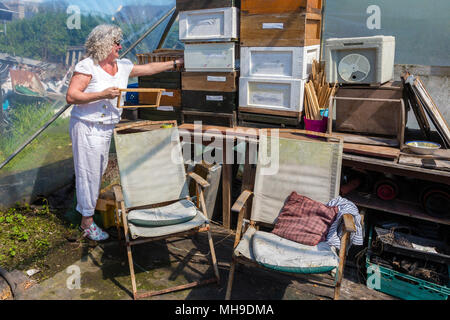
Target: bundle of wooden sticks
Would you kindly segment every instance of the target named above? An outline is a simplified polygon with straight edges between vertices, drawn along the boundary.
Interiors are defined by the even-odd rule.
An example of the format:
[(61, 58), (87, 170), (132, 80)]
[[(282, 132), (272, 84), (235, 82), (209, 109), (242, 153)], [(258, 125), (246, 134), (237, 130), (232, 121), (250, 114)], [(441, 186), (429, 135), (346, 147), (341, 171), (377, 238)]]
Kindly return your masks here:
[(322, 120), (322, 116), (320, 114), (320, 109), (324, 109), (328, 107), (329, 101), (331, 97), (335, 95), (337, 89), (336, 84), (332, 87), (325, 81), (326, 77), (324, 68), (325, 66), (323, 62), (321, 63), (313, 59), (312, 67), (312, 71), (310, 76), (310, 80), (305, 84), (305, 98), (304, 105), (305, 115), (307, 119), (312, 120)]

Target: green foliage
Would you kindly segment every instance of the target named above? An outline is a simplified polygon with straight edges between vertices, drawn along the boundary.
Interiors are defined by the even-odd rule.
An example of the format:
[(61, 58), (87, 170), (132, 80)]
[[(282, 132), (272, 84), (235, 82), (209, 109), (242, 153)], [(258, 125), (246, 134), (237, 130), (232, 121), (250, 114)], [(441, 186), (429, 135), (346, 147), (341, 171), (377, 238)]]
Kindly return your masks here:
[(45, 255), (50, 248), (65, 240), (65, 233), (68, 228), (61, 224), (58, 218), (51, 213), (47, 199), (43, 199), (43, 204), (39, 207), (32, 207), (28, 204), (10, 208), (4, 211), (0, 211), (0, 262), (5, 266), (12, 266), (20, 264), (27, 260), (29, 257), (33, 257), (37, 255)]
[(0, 160), (3, 160), (11, 154), (30, 136), (52, 116), (52, 111), (51, 104), (47, 102), (37, 101), (31, 104), (20, 103), (16, 103), (9, 113), (9, 118), (10, 124), (2, 133), (2, 137), (0, 140)]
[(16, 245), (12, 245), (9, 249), (9, 251), (8, 251), (10, 256), (13, 257), (16, 255), (17, 246)]
[(68, 16), (65, 11), (53, 12), (50, 11), (39, 13), (28, 19), (16, 20), (8, 24), (8, 30), (6, 35), (0, 34), (0, 52), (5, 52), (13, 55), (52, 62), (64, 62), (66, 51), (68, 46), (74, 46), (83, 45), (86, 38), (90, 31), (98, 24), (108, 22), (103, 18), (89, 15), (85, 16), (81, 16), (81, 29), (69, 29), (66, 24)]
[(44, 249), (48, 248), (50, 244), (48, 240), (49, 239), (44, 238), (42, 239), (36, 239), (35, 242), (36, 247), (41, 248), (39, 249)]

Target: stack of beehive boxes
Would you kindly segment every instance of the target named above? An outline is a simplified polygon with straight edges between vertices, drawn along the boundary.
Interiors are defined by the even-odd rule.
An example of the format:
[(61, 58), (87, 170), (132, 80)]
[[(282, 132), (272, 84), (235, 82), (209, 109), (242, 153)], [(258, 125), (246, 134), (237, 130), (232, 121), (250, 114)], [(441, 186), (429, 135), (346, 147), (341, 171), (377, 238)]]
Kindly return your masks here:
[[(162, 88), (167, 89), (162, 94), (159, 107), (155, 108), (138, 108), (138, 118), (149, 120), (176, 120), (181, 123), (181, 70), (173, 70), (149, 76), (144, 76), (138, 77), (138, 84), (139, 88)], [(183, 57), (183, 50), (157, 49), (151, 53), (137, 54), (138, 64), (145, 64), (151, 62), (155, 62), (172, 61)], [(139, 93), (139, 104), (144, 105), (153, 105), (156, 103), (157, 93)]]
[(236, 0), (177, 0), (176, 5), (179, 12), (179, 39), (185, 43), (185, 72), (182, 72), (182, 116), (184, 122), (191, 122), (201, 120), (205, 124), (211, 124), (235, 126), (237, 118), (237, 111), (238, 89), (237, 82), (239, 78), (238, 70), (239, 36), (239, 11), (240, 1)]
[(267, 126), (271, 124), (275, 126), (296, 126), (300, 124), (304, 100), (304, 87), (311, 70), (311, 64), (313, 59), (319, 60), (320, 56), (321, 14), (322, 0), (242, 0), (240, 18), (241, 24), (240, 28), (241, 62), (240, 68), (241, 74), (239, 85), (239, 124)]

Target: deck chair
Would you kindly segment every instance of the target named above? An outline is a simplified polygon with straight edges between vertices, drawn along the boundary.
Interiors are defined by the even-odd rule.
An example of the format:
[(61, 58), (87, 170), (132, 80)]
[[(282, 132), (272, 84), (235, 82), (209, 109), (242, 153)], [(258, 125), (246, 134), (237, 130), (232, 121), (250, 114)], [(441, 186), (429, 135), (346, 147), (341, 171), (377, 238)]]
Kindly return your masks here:
[[(121, 185), (114, 186), (115, 200), (117, 205), (116, 219), (121, 219), (124, 227), (124, 234), (131, 278), (133, 298), (138, 299), (189, 288), (199, 285), (220, 281), (216, 257), (210, 230), (203, 193), (203, 189), (209, 185), (204, 179), (193, 173), (188, 174), (196, 183), (196, 190), (197, 196), (194, 204), (189, 196), (188, 182), (184, 166), (178, 130), (176, 127), (150, 130), (145, 130), (145, 124), (115, 129), (114, 135)], [(137, 291), (133, 260), (131, 247), (146, 242), (195, 234), (199, 232), (207, 232), (211, 256), (211, 261), (215, 276), (210, 279), (191, 283), (162, 290), (142, 292)]]
[[(280, 137), (278, 141), (279, 153), (278, 173), (271, 175), (264, 174), (264, 166), (259, 159), (256, 168), (254, 191), (244, 190), (232, 207), (232, 213), (239, 213), (238, 217), (236, 235), (226, 294), (227, 301), (231, 298), (232, 289), (236, 264), (240, 264), (280, 272), (291, 275), (302, 274), (326, 273), (336, 271), (334, 299), (338, 299), (344, 266), (349, 233), (356, 230), (352, 215), (344, 214), (343, 225), (344, 229), (339, 254), (324, 241), (315, 246), (308, 246), (282, 238), (270, 232), (259, 230), (263, 227), (270, 231), (274, 226), (285, 201), (293, 191), (325, 204), (338, 196), (341, 168), (343, 144), (341, 138), (333, 138), (329, 135), (321, 134), (328, 139), (323, 140), (298, 138), (293, 139)], [(247, 205), (251, 206), (250, 219), (246, 221), (246, 227), (243, 231), (244, 217)], [(269, 153), (272, 148), (269, 143), (268, 147)], [(258, 148), (261, 149), (261, 141)]]

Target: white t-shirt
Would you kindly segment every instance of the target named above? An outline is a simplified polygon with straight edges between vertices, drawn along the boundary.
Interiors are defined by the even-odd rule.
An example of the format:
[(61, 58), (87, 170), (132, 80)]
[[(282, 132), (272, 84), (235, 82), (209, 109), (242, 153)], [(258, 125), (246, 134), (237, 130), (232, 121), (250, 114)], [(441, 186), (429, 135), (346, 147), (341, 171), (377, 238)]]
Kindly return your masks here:
[[(100, 92), (109, 87), (117, 87), (121, 89), (127, 88), (129, 76), (134, 65), (129, 59), (117, 59), (118, 72), (113, 76), (109, 74), (98, 65), (95, 65), (93, 59), (89, 57), (78, 62), (75, 67), (74, 71), (92, 76), (91, 80), (84, 92), (88, 93), (95, 92)], [(117, 107), (117, 98), (113, 99), (107, 99), (99, 100), (85, 104), (75, 105), (72, 110), (71, 115), (74, 118), (92, 122), (107, 124), (115, 124), (119, 122), (122, 113), (122, 109)], [(122, 92), (121, 104), (122, 106), (126, 93)]]

